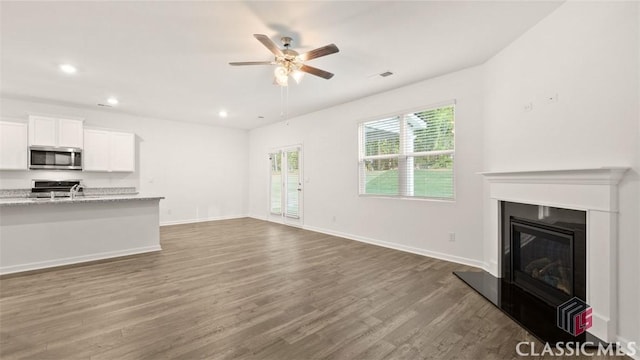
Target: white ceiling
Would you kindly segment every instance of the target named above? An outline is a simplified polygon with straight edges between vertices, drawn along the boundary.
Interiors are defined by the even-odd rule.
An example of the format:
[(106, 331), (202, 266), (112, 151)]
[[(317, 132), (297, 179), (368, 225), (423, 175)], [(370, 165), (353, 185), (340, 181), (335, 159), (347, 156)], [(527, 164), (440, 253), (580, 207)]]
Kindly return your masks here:
[[(283, 120), (281, 88), (272, 84), (273, 70), (272, 66), (230, 67), (229, 61), (272, 61), (270, 53), (251, 34), (264, 33), (280, 44), (279, 37), (286, 35), (294, 38), (293, 47), (301, 53), (334, 42), (340, 49), (339, 53), (309, 61), (310, 65), (335, 73), (331, 81), (307, 75), (300, 84), (289, 86), (287, 116), (296, 116), (457, 70), (483, 63), (559, 6), (560, 2), (522, 1), (420, 2), (378, 1), (356, 2), (266, 2), (179, 2), (10, 2), (2, 1), (0, 5), (0, 90), (4, 96), (99, 108), (97, 103), (105, 103), (108, 96), (116, 96), (121, 102), (116, 108), (104, 111), (118, 111), (158, 118), (197, 122), (248, 129)], [(77, 75), (67, 75), (58, 70), (59, 63), (70, 63), (78, 67)], [(395, 73), (385, 79), (374, 75), (389, 70)], [(223, 109), (229, 112), (228, 118), (220, 119), (217, 113)]]

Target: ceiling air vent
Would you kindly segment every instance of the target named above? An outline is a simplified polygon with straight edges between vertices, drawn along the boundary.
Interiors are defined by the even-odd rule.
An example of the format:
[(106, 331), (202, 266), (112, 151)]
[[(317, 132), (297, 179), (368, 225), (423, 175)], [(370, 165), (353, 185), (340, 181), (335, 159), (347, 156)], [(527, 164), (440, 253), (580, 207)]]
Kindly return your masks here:
[(98, 103), (97, 106), (104, 107), (113, 107), (113, 106), (106, 104)]
[(379, 76), (383, 77), (387, 77), (393, 75), (393, 72), (389, 71), (385, 71), (385, 72), (379, 74)]

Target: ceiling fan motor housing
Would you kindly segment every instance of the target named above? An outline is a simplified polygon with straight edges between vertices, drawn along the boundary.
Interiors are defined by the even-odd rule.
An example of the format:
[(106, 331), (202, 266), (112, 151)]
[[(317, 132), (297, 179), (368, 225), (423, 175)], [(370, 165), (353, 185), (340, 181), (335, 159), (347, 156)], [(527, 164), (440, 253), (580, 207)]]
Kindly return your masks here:
[(287, 48), (292, 45), (291, 44), (293, 40), (291, 37), (282, 37), (281, 40), (286, 49)]

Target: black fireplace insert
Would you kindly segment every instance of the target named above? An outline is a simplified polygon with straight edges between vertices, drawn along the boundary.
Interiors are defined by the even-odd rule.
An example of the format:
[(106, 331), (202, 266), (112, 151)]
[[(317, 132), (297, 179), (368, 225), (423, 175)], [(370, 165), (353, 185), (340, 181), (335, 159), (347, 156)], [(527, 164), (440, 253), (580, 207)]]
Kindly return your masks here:
[(502, 202), (502, 221), (503, 225), (502, 240), (502, 262), (503, 278), (552, 306), (557, 306), (575, 297), (586, 301), (586, 216), (582, 211), (507, 202)]

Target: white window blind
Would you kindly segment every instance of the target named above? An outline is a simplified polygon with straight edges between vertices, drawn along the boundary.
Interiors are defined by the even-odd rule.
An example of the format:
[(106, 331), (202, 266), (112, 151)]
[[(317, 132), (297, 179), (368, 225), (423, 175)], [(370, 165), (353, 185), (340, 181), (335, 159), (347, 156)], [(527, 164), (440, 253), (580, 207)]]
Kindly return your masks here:
[(365, 195), (454, 199), (454, 155), (455, 151), (454, 130), (454, 103), (448, 104), (428, 109), (361, 123), (359, 127), (360, 138), (359, 179), (360, 194)]

